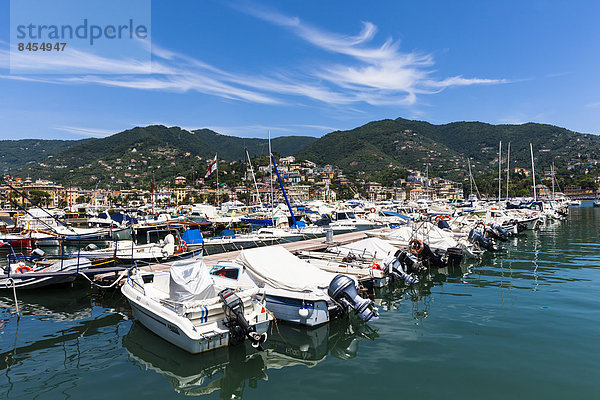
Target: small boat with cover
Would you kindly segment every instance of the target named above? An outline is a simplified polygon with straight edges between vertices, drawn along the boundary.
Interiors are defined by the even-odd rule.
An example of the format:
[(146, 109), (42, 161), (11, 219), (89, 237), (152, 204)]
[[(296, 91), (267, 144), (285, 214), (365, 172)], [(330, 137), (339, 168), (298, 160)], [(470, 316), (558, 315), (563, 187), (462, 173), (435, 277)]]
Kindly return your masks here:
[(266, 332), (272, 318), (271, 314), (266, 310), (263, 291), (255, 286), (239, 291), (216, 286), (204, 262), (198, 259), (175, 261), (169, 271), (150, 273), (135, 272), (129, 276), (121, 289), (131, 306), (137, 319), (148, 329), (175, 345), (193, 354), (205, 352), (213, 349), (243, 342), (247, 337), (253, 346), (259, 348), (266, 339)]

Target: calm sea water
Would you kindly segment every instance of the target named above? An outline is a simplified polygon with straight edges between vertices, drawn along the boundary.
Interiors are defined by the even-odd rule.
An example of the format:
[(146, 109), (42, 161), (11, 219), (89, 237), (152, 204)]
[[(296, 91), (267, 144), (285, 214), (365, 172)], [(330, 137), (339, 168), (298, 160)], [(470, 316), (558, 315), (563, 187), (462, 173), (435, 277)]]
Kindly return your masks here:
[(13, 314), (14, 306), (10, 293), (0, 293), (0, 398), (17, 399), (158, 399), (203, 396), (207, 399), (225, 398), (268, 399), (415, 398), (438, 399), (518, 399), (600, 399), (600, 208), (573, 207), (568, 221), (551, 225), (505, 244), (505, 250), (476, 264), (438, 274), (413, 289), (391, 288), (377, 294), (382, 318), (368, 325), (342, 320), (311, 331), (281, 324), (273, 328), (266, 351), (257, 353), (241, 347), (192, 356), (161, 340), (132, 320), (128, 306), (118, 291), (100, 294), (82, 284), (72, 288), (18, 294), (23, 313), (19, 322)]

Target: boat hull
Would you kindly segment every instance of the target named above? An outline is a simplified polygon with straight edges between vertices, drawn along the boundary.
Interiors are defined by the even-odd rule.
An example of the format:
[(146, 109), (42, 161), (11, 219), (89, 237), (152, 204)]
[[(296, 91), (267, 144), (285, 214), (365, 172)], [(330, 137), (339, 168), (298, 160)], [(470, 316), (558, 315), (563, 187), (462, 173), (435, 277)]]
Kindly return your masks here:
[[(302, 299), (271, 295), (267, 294), (266, 299), (267, 307), (276, 319), (307, 326), (317, 326), (329, 322), (330, 318), (327, 301), (323, 300), (311, 301), (306, 301)], [(307, 317), (302, 317), (299, 312), (303, 306), (308, 310)]]

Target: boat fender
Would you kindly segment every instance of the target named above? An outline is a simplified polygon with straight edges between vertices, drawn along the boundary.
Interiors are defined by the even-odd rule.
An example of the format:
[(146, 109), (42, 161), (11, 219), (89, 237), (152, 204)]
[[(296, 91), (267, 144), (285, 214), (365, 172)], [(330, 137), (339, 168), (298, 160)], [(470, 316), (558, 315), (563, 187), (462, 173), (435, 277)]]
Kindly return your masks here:
[(306, 319), (309, 315), (309, 311), (303, 304), (301, 308), (299, 310), (299, 315), (302, 319)]

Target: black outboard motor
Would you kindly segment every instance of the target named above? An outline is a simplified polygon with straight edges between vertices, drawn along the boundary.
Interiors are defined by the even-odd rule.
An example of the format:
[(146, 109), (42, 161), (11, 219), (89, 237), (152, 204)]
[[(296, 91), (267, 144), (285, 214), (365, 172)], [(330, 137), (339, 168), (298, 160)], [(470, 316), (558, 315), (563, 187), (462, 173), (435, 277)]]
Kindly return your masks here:
[(433, 252), (428, 245), (424, 243), (422, 251), (419, 254), (419, 258), (425, 266), (430, 268), (435, 267), (442, 268), (446, 266), (442, 259), (441, 253), (440, 255), (437, 250)]
[(402, 250), (398, 250), (394, 255), (404, 268), (407, 273), (417, 274), (426, 272), (426, 269), (421, 263), (417, 263), (411, 259), (408, 253)]
[(485, 238), (483, 234), (479, 231), (473, 227), (470, 232), (468, 238), (469, 242), (476, 244), (481, 248), (485, 249), (489, 251), (495, 251), (494, 242), (489, 238)]
[(331, 298), (345, 306), (347, 311), (352, 310), (364, 321), (375, 320), (378, 318), (376, 309), (374, 308), (371, 300), (362, 298), (358, 293), (354, 281), (346, 275), (338, 274), (333, 279), (329, 285), (328, 294)]
[(259, 334), (257, 333), (254, 326), (250, 326), (244, 315), (244, 309), (242, 301), (232, 289), (224, 289), (218, 294), (224, 305), (225, 314), (228, 319), (225, 325), (229, 328), (230, 334), (230, 343), (235, 345), (243, 342), (246, 337), (250, 340), (253, 347), (260, 349), (262, 344), (267, 340), (267, 333)]
[(385, 263), (386, 272), (394, 279), (402, 280), (409, 284), (415, 283), (419, 282), (418, 278), (412, 274), (416, 268), (415, 266), (415, 262), (409, 257), (407, 253), (399, 249), (394, 255), (394, 259), (391, 260)]
[(495, 224), (492, 224), (485, 227), (484, 236), (484, 237), (502, 241), (505, 242), (508, 240), (508, 235), (499, 225)]
[(446, 252), (447, 257), (446, 262), (446, 264), (451, 267), (456, 267), (460, 265), (464, 256), (463, 250), (460, 248), (448, 248)]
[(508, 239), (509, 238), (514, 236), (513, 232), (509, 230), (504, 228), (498, 224), (494, 223), (493, 223), (489, 226), (500, 236), (505, 238), (506, 239), (502, 241), (507, 241)]

